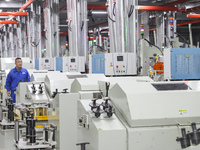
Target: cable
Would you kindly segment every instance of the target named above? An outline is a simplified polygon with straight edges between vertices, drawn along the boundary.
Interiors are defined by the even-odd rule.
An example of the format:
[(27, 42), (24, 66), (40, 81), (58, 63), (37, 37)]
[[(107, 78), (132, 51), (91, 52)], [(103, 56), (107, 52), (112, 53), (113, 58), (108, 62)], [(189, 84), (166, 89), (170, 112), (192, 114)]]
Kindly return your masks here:
[[(109, 16), (109, 13), (107, 13), (108, 18), (113, 22), (117, 22)], [(113, 15), (115, 16), (115, 14), (113, 10)], [(114, 4), (115, 7), (115, 4)], [(108, 6), (107, 6), (108, 9)], [(114, 10), (114, 9), (113, 9)]]
[(190, 46), (186, 39), (180, 34), (177, 32), (174, 33), (177, 34), (184, 42), (185, 43), (187, 44), (190, 49)]
[(95, 44), (95, 46), (96, 46), (104, 51), (108, 51), (106, 50), (100, 46)]
[(82, 21), (81, 30), (82, 32), (84, 25), (84, 21)]
[(138, 43), (139, 43), (141, 39), (144, 39), (147, 43), (148, 41), (148, 44), (152, 47), (153, 46), (160, 50), (160, 51), (163, 56), (163, 51), (157, 46), (152, 43), (148, 40), (144, 38), (142, 38), (140, 39), (139, 39)]
[(113, 15), (115, 16), (116, 4), (117, 3), (114, 3), (113, 10)]
[(72, 21), (70, 19), (70, 22), (68, 22), (68, 30), (71, 31), (72, 31), (71, 24)]
[(133, 13), (134, 9), (134, 7), (135, 6), (131, 5), (130, 10), (128, 14), (129, 19)]

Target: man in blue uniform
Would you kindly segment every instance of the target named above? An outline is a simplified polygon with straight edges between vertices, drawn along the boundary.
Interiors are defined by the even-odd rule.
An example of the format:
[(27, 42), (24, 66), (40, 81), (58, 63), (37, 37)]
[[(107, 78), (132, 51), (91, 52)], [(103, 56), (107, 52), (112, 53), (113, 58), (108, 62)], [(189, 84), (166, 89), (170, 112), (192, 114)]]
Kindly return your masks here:
[(12, 97), (14, 103), (16, 102), (15, 98), (15, 94), (14, 92), (17, 87), (20, 81), (21, 82), (30, 82), (30, 76), (28, 72), (25, 68), (22, 68), (22, 60), (21, 58), (17, 58), (16, 57), (15, 62), (16, 67), (11, 70), (7, 76), (6, 83), (7, 95)]

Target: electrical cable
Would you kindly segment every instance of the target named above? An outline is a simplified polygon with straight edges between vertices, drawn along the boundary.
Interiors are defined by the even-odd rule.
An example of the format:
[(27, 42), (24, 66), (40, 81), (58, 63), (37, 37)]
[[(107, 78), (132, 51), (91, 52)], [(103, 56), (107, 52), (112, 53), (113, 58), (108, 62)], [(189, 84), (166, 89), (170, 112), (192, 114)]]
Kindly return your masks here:
[(190, 46), (186, 39), (179, 33), (177, 32), (174, 33), (176, 34), (183, 40), (185, 44), (187, 44), (190, 49)]
[(113, 10), (113, 15), (115, 16), (116, 4), (117, 3), (114, 3)]
[(153, 46), (160, 50), (160, 51), (163, 56), (163, 51), (157, 46), (152, 43), (148, 40), (144, 38), (142, 38), (140, 39), (139, 39), (138, 43), (139, 43), (141, 39), (144, 39), (147, 43), (148, 41), (148, 44), (152, 47)]
[(130, 10), (128, 14), (129, 19), (133, 13), (134, 9), (134, 7), (135, 6), (131, 5)]
[(83, 31), (84, 24), (84, 20), (83, 22), (82, 20), (81, 31)]
[(117, 22), (116, 21), (112, 19), (109, 15), (110, 14), (107, 14), (108, 18), (113, 22)]
[(68, 30), (71, 31), (72, 31), (71, 24), (72, 21), (70, 19), (70, 22), (68, 24)]
[(94, 46), (96, 46), (102, 50), (104, 51), (108, 51), (106, 50), (100, 46), (95, 44)]
[[(112, 22), (117, 22), (115, 20), (110, 17), (109, 13), (107, 13), (107, 16)], [(109, 6), (107, 6), (107, 9)], [(116, 15), (113, 14), (114, 16)], [(114, 13), (114, 12), (113, 12)]]

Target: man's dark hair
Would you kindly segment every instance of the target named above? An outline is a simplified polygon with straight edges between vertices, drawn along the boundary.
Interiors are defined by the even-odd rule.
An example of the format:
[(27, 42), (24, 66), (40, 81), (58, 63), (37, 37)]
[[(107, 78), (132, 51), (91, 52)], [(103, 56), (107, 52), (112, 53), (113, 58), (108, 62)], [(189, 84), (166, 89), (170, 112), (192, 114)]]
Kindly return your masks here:
[(19, 57), (15, 59), (15, 63), (17, 60), (23, 60)]

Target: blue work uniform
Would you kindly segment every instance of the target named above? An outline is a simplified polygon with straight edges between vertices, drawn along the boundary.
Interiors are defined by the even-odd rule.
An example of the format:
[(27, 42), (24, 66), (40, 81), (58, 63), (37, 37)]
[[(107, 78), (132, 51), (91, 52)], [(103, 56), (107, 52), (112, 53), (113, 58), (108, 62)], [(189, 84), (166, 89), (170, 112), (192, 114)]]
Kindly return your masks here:
[(14, 92), (17, 87), (20, 81), (21, 82), (30, 82), (30, 76), (28, 72), (25, 68), (20, 68), (22, 69), (18, 70), (15, 68), (13, 68), (9, 73), (7, 76), (6, 82), (6, 86), (7, 92), (11, 91), (11, 96), (13, 100), (14, 104), (16, 102), (15, 98), (15, 94)]

